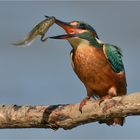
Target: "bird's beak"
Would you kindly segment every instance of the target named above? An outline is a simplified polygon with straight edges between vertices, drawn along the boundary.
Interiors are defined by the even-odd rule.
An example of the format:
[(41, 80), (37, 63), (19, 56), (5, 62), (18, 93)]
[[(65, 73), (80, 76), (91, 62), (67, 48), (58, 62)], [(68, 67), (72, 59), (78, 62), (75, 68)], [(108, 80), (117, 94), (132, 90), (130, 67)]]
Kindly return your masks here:
[(60, 20), (56, 19), (55, 22), (55, 23), (64, 29), (67, 33), (71, 33), (72, 30), (73, 32), (74, 27), (73, 29), (73, 25), (72, 27), (68, 22), (64, 22)]
[(79, 36), (76, 34), (66, 34), (64, 35), (52, 36), (48, 38), (55, 39), (66, 39), (75, 37)]
[(76, 28), (68, 23), (69, 22), (64, 22), (60, 20), (56, 19), (55, 22), (56, 24), (63, 28), (66, 32), (66, 33), (71, 34), (75, 34), (76, 32)]
[[(67, 34), (55, 36), (49, 37), (47, 38), (54, 39), (66, 39), (76, 37), (78, 37), (78, 34), (74, 31), (76, 31), (76, 28), (68, 23), (69, 22), (64, 22), (59, 20), (55, 18), (55, 23), (61, 27), (65, 30)], [(50, 17), (45, 15), (46, 19), (47, 18)]]
[(68, 22), (64, 22), (60, 20), (56, 19), (55, 22), (57, 24), (63, 28), (64, 29), (71, 28), (72, 27)]
[[(66, 32), (68, 34), (76, 34), (77, 32), (76, 33), (77, 29), (75, 26), (70, 25), (70, 23), (66, 22), (64, 22), (55, 18), (55, 23), (59, 26), (63, 28)], [(47, 18), (50, 16), (45, 16)]]

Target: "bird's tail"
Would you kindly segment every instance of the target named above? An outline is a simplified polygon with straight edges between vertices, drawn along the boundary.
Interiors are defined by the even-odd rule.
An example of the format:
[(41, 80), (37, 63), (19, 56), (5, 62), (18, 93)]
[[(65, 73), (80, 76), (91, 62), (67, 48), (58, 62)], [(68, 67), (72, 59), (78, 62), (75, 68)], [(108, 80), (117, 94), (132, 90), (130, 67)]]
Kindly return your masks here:
[(119, 125), (123, 126), (124, 122), (125, 122), (125, 118), (123, 117), (116, 117), (118, 118), (114, 118), (107, 120), (103, 120), (99, 121), (100, 124), (105, 123), (110, 126), (111, 125)]

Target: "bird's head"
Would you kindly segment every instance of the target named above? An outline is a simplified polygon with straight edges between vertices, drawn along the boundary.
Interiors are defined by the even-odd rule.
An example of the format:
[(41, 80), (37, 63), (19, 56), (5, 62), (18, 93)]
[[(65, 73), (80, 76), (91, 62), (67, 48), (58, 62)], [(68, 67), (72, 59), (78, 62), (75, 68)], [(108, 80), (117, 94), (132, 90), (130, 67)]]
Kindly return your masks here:
[(102, 45), (97, 41), (99, 40), (90, 33), (92, 32), (84, 31), (82, 33), (70, 34), (61, 35), (49, 37), (49, 38), (56, 39), (61, 39), (68, 40), (72, 47), (75, 48), (76, 48), (80, 45), (85, 46), (85, 47), (89, 45), (91, 45), (95, 47), (99, 47)]
[(66, 32), (66, 33), (71, 34), (80, 34), (84, 32), (90, 32), (91, 34), (92, 35), (97, 38), (98, 38), (98, 36), (96, 32), (93, 27), (88, 24), (87, 23), (78, 21), (64, 22), (57, 19), (55, 21), (56, 24), (63, 28)]

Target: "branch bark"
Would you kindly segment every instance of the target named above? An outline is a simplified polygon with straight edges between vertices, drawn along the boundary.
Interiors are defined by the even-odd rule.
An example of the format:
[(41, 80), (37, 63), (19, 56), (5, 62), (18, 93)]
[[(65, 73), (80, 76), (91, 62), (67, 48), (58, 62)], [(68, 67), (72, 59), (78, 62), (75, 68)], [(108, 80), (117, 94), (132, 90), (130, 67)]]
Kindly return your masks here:
[[(140, 115), (140, 91), (135, 93), (124, 96), (118, 97), (114, 97), (110, 99), (103, 101), (99, 106), (99, 102), (92, 100), (87, 102), (87, 104), (83, 107), (83, 111), (82, 115), (79, 111), (79, 103), (75, 104), (61, 104), (57, 105), (41, 106), (35, 106), (25, 105), (21, 106), (15, 105), (0, 105), (0, 128), (47, 128), (56, 129), (61, 128), (66, 129), (70, 129), (80, 125), (92, 122), (109, 119), (109, 118), (125, 116)], [(109, 103), (110, 107), (111, 108), (105, 109)]]

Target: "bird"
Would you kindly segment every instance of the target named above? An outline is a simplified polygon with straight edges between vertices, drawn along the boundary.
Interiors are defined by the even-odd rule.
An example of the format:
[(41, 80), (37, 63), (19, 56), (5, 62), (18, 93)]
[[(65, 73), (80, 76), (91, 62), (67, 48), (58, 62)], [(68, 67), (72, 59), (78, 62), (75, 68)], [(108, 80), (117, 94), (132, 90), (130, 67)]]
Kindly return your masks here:
[[(55, 23), (64, 29), (67, 34), (50, 37), (50, 38), (55, 39), (63, 39), (68, 41), (72, 47), (70, 54), (72, 62), (72, 66), (74, 71), (79, 78), (81, 80), (85, 87), (87, 92), (87, 96), (81, 101), (79, 106), (79, 110), (82, 114), (82, 109), (88, 100), (92, 97), (96, 99), (98, 98), (102, 100), (109, 99), (115, 96), (121, 96), (126, 94), (127, 92), (127, 85), (125, 73), (125, 70), (122, 59), (122, 54), (121, 49), (114, 45), (102, 42), (99, 38), (94, 28), (88, 24), (80, 21), (64, 22), (57, 19), (56, 19)], [(108, 120), (104, 120), (99, 122), (100, 123), (105, 123), (108, 125), (123, 125), (125, 121), (124, 117), (117, 117)]]

